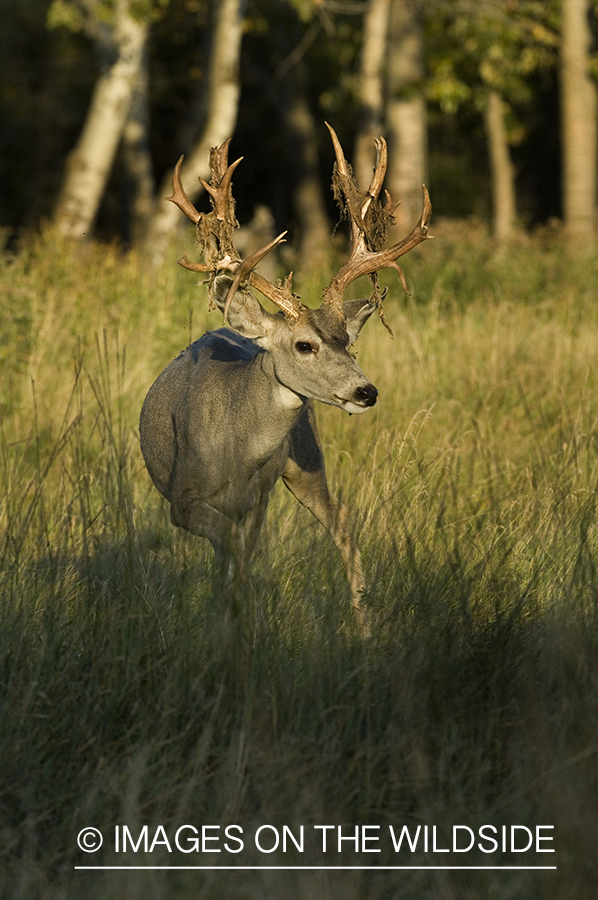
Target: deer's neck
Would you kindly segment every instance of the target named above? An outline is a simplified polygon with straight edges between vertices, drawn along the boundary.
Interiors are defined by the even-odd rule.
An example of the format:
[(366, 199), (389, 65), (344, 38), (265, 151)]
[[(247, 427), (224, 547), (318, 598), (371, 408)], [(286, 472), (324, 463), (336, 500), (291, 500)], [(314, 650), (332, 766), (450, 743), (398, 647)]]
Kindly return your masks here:
[(259, 367), (264, 386), (261, 392), (262, 396), (267, 396), (267, 400), (265, 412), (270, 411), (273, 417), (280, 425), (283, 430), (290, 429), (298, 417), (306, 402), (306, 398), (298, 394), (279, 381), (276, 375), (272, 355), (267, 351), (259, 354), (255, 361)]

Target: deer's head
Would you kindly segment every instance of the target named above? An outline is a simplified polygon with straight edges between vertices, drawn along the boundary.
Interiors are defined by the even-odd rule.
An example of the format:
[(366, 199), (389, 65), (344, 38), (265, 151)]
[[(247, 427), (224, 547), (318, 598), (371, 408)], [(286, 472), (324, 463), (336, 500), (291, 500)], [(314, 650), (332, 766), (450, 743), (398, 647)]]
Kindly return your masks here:
[[(372, 180), (367, 192), (362, 193), (356, 184), (334, 129), (329, 126), (336, 156), (333, 179), (335, 198), (351, 222), (351, 250), (349, 258), (325, 289), (321, 306), (315, 309), (308, 308), (292, 290), (292, 274), (281, 284), (273, 285), (254, 270), (269, 251), (285, 240), (286, 231), (255, 253), (242, 260), (233, 244), (234, 230), (237, 226), (231, 189), (232, 174), (242, 159), (228, 165), (228, 141), (210, 153), (211, 183), (199, 179), (211, 198), (212, 210), (207, 214), (199, 214), (183, 190), (180, 174), (183, 157), (178, 161), (173, 174), (173, 195), (169, 198), (195, 223), (199, 242), (205, 254), (205, 263), (192, 263), (185, 256), (178, 262), (186, 268), (207, 273), (210, 296), (234, 330), (251, 339), (271, 354), (274, 373), (279, 382), (297, 395), (314, 398), (354, 413), (362, 412), (376, 403), (377, 389), (366, 379), (349, 351), (365, 322), (376, 309), (389, 331), (382, 304), (386, 292), (380, 292), (377, 271), (383, 268), (394, 268), (399, 274), (403, 288), (407, 291), (406, 281), (397, 259), (427, 238), (431, 206), (425, 185), (423, 210), (419, 221), (408, 236), (390, 248), (382, 249), (396, 206), (386, 190), (384, 206), (379, 199), (387, 167), (387, 145), (382, 137), (376, 140), (377, 160)], [(343, 296), (350, 283), (365, 274), (370, 278), (371, 292), (367, 299), (345, 300)], [(248, 287), (256, 289), (278, 307), (280, 312), (274, 315), (264, 309)]]

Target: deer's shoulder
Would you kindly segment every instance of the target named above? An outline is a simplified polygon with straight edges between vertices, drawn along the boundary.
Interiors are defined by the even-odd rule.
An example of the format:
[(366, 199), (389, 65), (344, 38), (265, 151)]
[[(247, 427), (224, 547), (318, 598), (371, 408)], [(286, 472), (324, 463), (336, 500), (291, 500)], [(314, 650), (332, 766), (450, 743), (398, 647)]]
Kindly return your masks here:
[(217, 362), (227, 363), (244, 362), (254, 359), (260, 351), (259, 346), (250, 339), (241, 335), (229, 328), (224, 327), (208, 332), (189, 346), (178, 358), (189, 356), (194, 364), (204, 360), (211, 360)]

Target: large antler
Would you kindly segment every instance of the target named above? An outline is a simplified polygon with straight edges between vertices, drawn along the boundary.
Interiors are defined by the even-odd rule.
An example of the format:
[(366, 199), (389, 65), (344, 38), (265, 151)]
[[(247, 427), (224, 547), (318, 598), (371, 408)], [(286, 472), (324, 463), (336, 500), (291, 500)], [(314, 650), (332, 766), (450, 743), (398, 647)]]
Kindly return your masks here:
[(299, 297), (291, 291), (292, 274), (287, 277), (283, 285), (273, 285), (253, 270), (272, 249), (285, 240), (286, 230), (264, 247), (242, 260), (233, 244), (233, 234), (238, 225), (235, 215), (231, 186), (233, 174), (243, 157), (228, 165), (228, 153), (230, 138), (217, 148), (212, 148), (210, 155), (210, 166), (212, 174), (210, 184), (200, 177), (200, 182), (211, 198), (212, 211), (206, 214), (198, 212), (186, 194), (182, 185), (180, 172), (184, 157), (180, 156), (173, 173), (173, 194), (165, 199), (175, 203), (196, 226), (198, 240), (204, 252), (205, 263), (195, 263), (188, 260), (186, 254), (179, 260), (179, 264), (192, 271), (215, 273), (226, 268), (235, 274), (224, 305), (224, 321), (226, 321), (230, 305), (238, 288), (243, 282), (247, 282), (280, 308), (288, 318), (295, 321), (301, 316), (304, 309)]
[(406, 281), (403, 271), (396, 261), (421, 242), (431, 237), (428, 233), (428, 224), (432, 210), (428, 190), (423, 185), (424, 201), (420, 220), (407, 237), (388, 249), (381, 249), (386, 237), (386, 232), (398, 204), (393, 202), (389, 193), (385, 190), (386, 200), (384, 207), (379, 200), (387, 166), (387, 142), (381, 137), (376, 140), (377, 161), (370, 186), (365, 194), (359, 191), (334, 129), (327, 123), (334, 144), (336, 159), (333, 181), (335, 197), (351, 221), (351, 252), (349, 258), (324, 292), (324, 300), (337, 314), (342, 315), (342, 300), (348, 285), (362, 275), (370, 275), (374, 285), (374, 295), (378, 297), (376, 272), (381, 268), (394, 268), (399, 274), (403, 288), (408, 293)]

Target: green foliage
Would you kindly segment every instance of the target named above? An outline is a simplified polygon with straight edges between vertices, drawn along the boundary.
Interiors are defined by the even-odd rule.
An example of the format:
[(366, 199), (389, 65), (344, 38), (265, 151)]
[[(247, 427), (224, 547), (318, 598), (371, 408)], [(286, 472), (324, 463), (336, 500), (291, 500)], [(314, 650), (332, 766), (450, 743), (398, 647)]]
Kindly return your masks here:
[(295, 10), (300, 21), (304, 23), (310, 22), (313, 18), (317, 11), (317, 7), (313, 0), (288, 0), (291, 7)]
[(83, 9), (79, 4), (71, 2), (67, 0), (52, 0), (47, 13), (47, 27), (51, 29), (62, 27), (66, 28), (70, 31), (77, 32), (83, 29), (85, 21), (85, 14)]
[[(113, 27), (115, 22), (115, 0), (94, 0), (90, 3), (83, 0), (51, 0), (47, 13), (46, 23), (49, 29), (64, 28), (72, 32), (80, 32), (97, 25)], [(132, 16), (142, 21), (159, 19), (168, 7), (170, 0), (129, 0), (129, 11)]]
[[(439, 104), (444, 112), (454, 114), (463, 103), (472, 103), (479, 110), (484, 108), (488, 91), (497, 91), (513, 106), (529, 103), (532, 97), (530, 77), (540, 70), (555, 66), (558, 45), (558, 2), (539, 3), (534, 0), (496, 0), (445, 2), (436, 4), (428, 22), (429, 57), (430, 75), (426, 88), (428, 97)], [(523, 137), (522, 124), (510, 130), (514, 144)]]
[[(12, 337), (0, 354), (3, 411), (0, 441), (0, 831), (3, 837), (0, 893), (11, 898), (213, 897), (414, 897), (497, 896), (589, 900), (596, 888), (579, 854), (598, 840), (596, 751), (598, 714), (597, 557), (598, 314), (592, 289), (598, 273), (597, 255), (570, 260), (549, 232), (498, 257), (480, 226), (469, 222), (456, 231), (435, 227), (436, 239), (408, 256), (405, 266), (413, 297), (403, 296), (392, 272), (386, 309), (397, 339), (371, 321), (357, 344), (359, 362), (380, 389), (379, 404), (367, 415), (349, 418), (333, 408), (318, 409), (331, 485), (350, 506), (363, 551), (374, 618), (373, 637), (365, 643), (354, 636), (341, 564), (320, 526), (281, 489), (275, 493), (246, 602), (232, 619), (223, 598), (210, 596), (210, 557), (203, 542), (174, 529), (140, 459), (136, 430), (143, 395), (160, 370), (191, 338), (219, 322), (187, 271), (146, 272), (136, 255), (93, 244), (75, 250), (47, 232), (16, 255), (1, 257), (2, 327)], [(554, 824), (557, 872), (444, 872), (335, 873), (328, 881), (313, 873), (213, 873), (73, 872), (73, 866), (91, 863), (76, 848), (77, 831), (92, 824), (109, 835), (116, 824), (174, 827), (191, 824), (367, 824)], [(90, 859), (94, 864), (198, 864), (195, 858), (165, 854), (114, 856), (107, 851)], [(302, 864), (308, 859), (273, 853), (268, 864)], [(374, 864), (405, 862), (382, 853)], [(459, 862), (487, 864), (479, 853)], [(322, 291), (304, 280), (304, 294)]]

